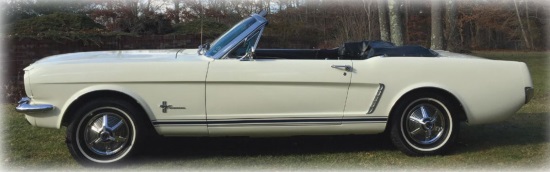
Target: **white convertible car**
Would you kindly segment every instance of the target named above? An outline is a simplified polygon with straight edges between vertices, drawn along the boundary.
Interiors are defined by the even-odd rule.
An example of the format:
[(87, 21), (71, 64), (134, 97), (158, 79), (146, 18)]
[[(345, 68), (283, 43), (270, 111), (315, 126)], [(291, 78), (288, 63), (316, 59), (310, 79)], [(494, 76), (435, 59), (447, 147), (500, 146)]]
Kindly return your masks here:
[(15, 110), (24, 114), (32, 126), (51, 128), (67, 127), (66, 143), (70, 152), (77, 161), (84, 164), (113, 163), (126, 159), (136, 152), (155, 134), (166, 136), (244, 136), (259, 137), (307, 135), (373, 134), (387, 132), (398, 149), (411, 156), (442, 154), (452, 146), (458, 134), (460, 121), (474, 125), (501, 121), (513, 114), (533, 97), (533, 86), (527, 66), (520, 62), (492, 60), (444, 51), (435, 51), (418, 46), (396, 46), (389, 42), (377, 41), (366, 41), (347, 43), (336, 49), (255, 49), (267, 22), (263, 11), (243, 20), (210, 44), (203, 45), (196, 49), (109, 51), (63, 54), (44, 58), (25, 68), (24, 80), (27, 97), (23, 98)]

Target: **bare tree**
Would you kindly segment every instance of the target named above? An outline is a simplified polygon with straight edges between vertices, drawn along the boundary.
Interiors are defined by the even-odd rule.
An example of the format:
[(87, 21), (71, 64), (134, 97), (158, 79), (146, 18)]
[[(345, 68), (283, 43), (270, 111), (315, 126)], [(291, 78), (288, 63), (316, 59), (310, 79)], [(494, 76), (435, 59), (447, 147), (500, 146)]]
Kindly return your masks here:
[(174, 4), (174, 22), (176, 23), (180, 23), (180, 15), (179, 17), (180, 11), (180, 1), (178, 0), (172, 0), (172, 1)]
[(402, 4), (401, 0), (390, 0), (388, 1), (389, 13), (390, 22), (391, 42), (392, 42), (398, 46), (403, 45), (404, 41), (403, 33), (404, 27), (402, 21), (401, 16), (399, 12), (399, 8)]
[(444, 45), (443, 38), (443, 23), (441, 13), (441, 5), (440, 0), (432, 0), (431, 3), (431, 49), (439, 49), (437, 50), (443, 49), (443, 43)]
[(367, 16), (368, 38), (369, 40), (372, 39), (372, 25), (371, 23), (372, 19), (372, 15), (371, 11), (372, 1), (370, 1), (367, 3), (363, 0), (363, 8)]
[(529, 9), (528, 2), (530, 1), (525, 1), (525, 15), (527, 26), (527, 35), (529, 35), (529, 39), (530, 41), (529, 43), (531, 48), (534, 48), (533, 39), (532, 29), (529, 16)]
[(447, 42), (447, 50), (452, 51), (458, 51), (459, 47), (458, 41), (459, 43), (459, 41), (457, 29), (457, 13), (456, 0), (448, 0), (446, 4), (446, 10), (447, 26), (448, 34), (446, 44)]
[(378, 0), (378, 7), (380, 31), (380, 36), (381, 40), (386, 41), (390, 41), (390, 31), (389, 27), (387, 9), (387, 5), (384, 0)]
[(528, 39), (527, 34), (526, 36), (525, 28), (524, 30), (522, 19), (521, 19), (519, 11), (516, 0), (513, 0), (515, 8), (516, 13), (519, 23), (523, 38), (524, 38), (526, 48), (531, 49)]

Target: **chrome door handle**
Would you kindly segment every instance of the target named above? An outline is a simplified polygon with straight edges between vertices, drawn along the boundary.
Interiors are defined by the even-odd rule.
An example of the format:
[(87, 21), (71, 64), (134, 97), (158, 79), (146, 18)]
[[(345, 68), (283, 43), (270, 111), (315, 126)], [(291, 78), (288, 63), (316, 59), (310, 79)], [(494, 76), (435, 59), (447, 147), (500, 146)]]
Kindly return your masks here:
[(352, 72), (353, 70), (352, 66), (348, 65), (331, 65), (332, 68), (343, 68), (345, 71)]

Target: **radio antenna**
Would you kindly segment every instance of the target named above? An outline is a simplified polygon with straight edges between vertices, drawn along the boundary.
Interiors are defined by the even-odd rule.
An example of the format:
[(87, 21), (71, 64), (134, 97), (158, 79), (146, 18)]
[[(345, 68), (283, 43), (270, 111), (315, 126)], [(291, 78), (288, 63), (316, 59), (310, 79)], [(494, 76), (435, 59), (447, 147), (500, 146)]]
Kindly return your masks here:
[(199, 1), (201, 7), (200, 18), (201, 22), (200, 20), (200, 44), (202, 47), (203, 43), (203, 16), (204, 18), (203, 13), (203, 11), (204, 9), (201, 1)]

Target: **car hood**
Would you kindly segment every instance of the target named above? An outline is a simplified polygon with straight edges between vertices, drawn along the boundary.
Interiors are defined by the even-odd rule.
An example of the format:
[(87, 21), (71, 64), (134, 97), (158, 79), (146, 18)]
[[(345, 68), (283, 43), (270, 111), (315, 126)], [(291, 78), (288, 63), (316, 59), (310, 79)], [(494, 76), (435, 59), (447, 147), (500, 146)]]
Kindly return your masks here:
[(195, 61), (204, 60), (204, 56), (197, 55), (197, 49), (166, 49), (164, 50), (127, 50), (105, 51), (100, 51), (84, 52), (63, 54), (51, 56), (42, 59), (37, 61), (28, 67), (48, 64), (66, 64), (89, 63), (107, 63), (130, 62), (143, 62), (176, 61)]

